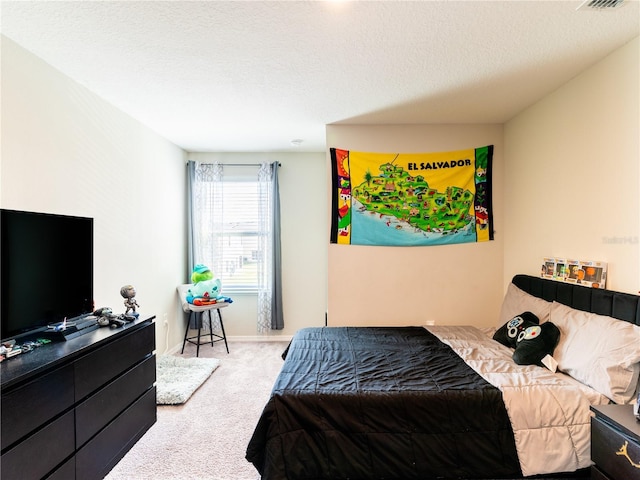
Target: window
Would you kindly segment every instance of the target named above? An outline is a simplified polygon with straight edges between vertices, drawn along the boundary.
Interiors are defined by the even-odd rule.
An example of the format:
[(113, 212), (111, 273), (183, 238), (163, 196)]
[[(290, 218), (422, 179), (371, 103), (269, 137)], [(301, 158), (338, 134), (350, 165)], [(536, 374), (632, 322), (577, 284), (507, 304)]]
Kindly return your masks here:
[(215, 276), (222, 281), (222, 294), (237, 292), (253, 292), (259, 289), (259, 277), (263, 270), (261, 262), (268, 248), (267, 239), (269, 233), (264, 226), (270, 225), (269, 220), (265, 221), (264, 216), (269, 216), (269, 189), (264, 187), (264, 182), (258, 181), (258, 164), (254, 167), (226, 167), (222, 175), (222, 166), (218, 164), (208, 165), (202, 164), (196, 170), (195, 194), (194, 201), (194, 222), (197, 226), (194, 232), (194, 261), (209, 266)]
[(260, 237), (265, 234), (259, 230), (259, 186), (257, 180), (233, 181), (224, 180), (220, 186), (217, 199), (222, 205), (218, 228), (210, 233), (210, 237), (214, 243), (218, 245), (220, 256), (215, 274), (221, 279), (224, 290), (256, 290), (258, 283), (258, 262), (260, 258)]

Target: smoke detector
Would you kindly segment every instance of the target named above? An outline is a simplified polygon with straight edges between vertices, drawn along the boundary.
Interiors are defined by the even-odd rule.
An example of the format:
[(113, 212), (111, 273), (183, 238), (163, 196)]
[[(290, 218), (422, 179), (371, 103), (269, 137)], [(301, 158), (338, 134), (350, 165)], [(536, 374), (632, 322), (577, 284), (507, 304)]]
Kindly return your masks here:
[(587, 9), (606, 10), (616, 8), (622, 6), (625, 0), (584, 0), (576, 10)]

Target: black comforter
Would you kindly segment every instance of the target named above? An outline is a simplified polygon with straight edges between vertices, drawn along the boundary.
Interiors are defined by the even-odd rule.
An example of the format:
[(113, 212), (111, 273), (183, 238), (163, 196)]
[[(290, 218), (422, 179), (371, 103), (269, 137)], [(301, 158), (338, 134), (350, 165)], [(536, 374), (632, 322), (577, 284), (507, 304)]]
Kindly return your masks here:
[(247, 448), (246, 459), (253, 463), (264, 479), (372, 479), (485, 478), (521, 475), (511, 427), (500, 392), (476, 373), (452, 350), (423, 328), (417, 327), (378, 328), (374, 327), (326, 327), (302, 329), (296, 334), (288, 349), (285, 362)]

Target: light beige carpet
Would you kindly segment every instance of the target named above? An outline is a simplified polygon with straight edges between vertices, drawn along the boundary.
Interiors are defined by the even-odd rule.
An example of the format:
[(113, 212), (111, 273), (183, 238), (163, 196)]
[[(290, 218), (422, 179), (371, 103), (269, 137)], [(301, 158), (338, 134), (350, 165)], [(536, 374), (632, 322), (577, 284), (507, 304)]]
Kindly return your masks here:
[(220, 361), (214, 358), (183, 358), (182, 356), (168, 355), (160, 355), (156, 357), (156, 399), (158, 405), (176, 405), (185, 403), (191, 396), (207, 379), (219, 365)]
[[(288, 342), (229, 342), (230, 355), (225, 352), (223, 344), (217, 344), (213, 347), (201, 346), (200, 357), (218, 358), (221, 364), (196, 391), (186, 403), (181, 405), (159, 405), (157, 410), (158, 420), (107, 476), (106, 480), (205, 480), (257, 480), (259, 475), (253, 466), (244, 458), (249, 440), (283, 363), (281, 356)], [(187, 345), (184, 357), (195, 357), (195, 345)]]

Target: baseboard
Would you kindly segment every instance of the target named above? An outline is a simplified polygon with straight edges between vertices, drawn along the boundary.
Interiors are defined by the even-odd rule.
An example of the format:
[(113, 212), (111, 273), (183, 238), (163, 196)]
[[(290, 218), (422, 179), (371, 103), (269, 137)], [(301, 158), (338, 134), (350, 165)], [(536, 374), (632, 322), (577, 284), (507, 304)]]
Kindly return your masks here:
[(228, 342), (290, 342), (292, 339), (292, 335), (256, 335), (252, 336), (227, 336)]
[[(238, 342), (290, 342), (292, 339), (292, 335), (261, 335), (245, 336), (239, 335), (241, 336), (227, 336), (227, 340), (229, 343)], [(164, 352), (157, 354), (170, 355), (178, 354), (182, 349), (182, 342), (170, 349)], [(207, 345), (206, 339), (202, 339), (201, 345)]]
[(182, 348), (182, 343), (178, 344), (169, 350), (166, 351), (161, 354), (163, 355), (172, 355), (178, 353)]

